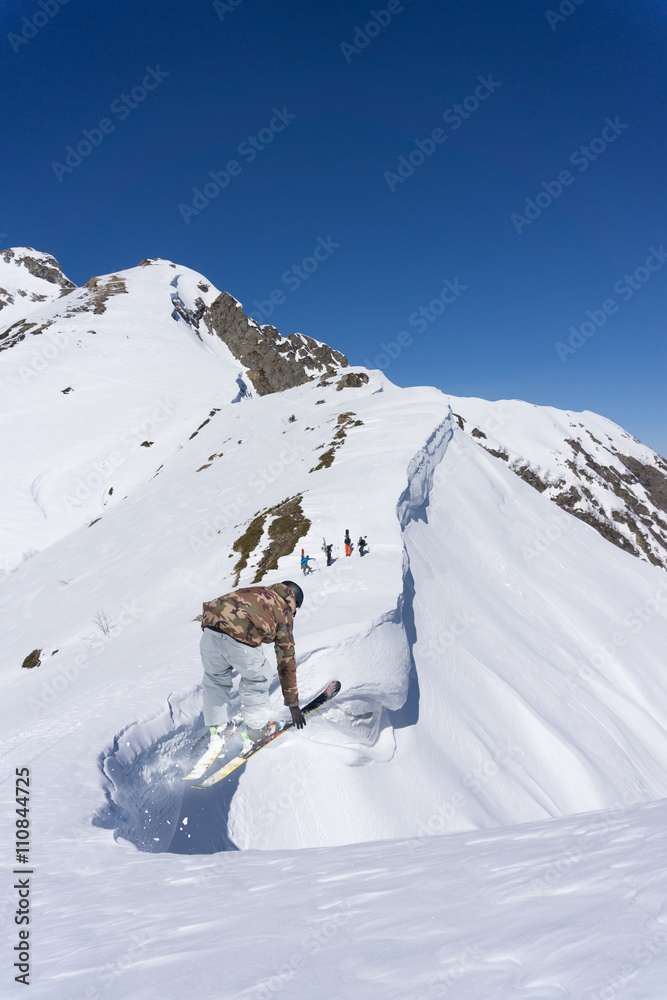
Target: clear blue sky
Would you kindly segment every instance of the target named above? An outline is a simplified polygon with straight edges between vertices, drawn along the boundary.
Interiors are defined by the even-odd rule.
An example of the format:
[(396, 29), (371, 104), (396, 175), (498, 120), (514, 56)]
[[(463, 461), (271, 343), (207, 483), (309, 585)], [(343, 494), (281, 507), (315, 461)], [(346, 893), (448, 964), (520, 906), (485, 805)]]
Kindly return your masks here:
[(0, 21), (3, 54), (1, 243), (50, 251), (76, 283), (159, 256), (193, 267), (242, 301), (248, 313), (288, 334), (298, 329), (345, 351), (352, 363), (379, 366), (399, 385), (433, 384), (452, 394), (515, 399), (603, 413), (667, 455), (664, 330), (667, 298), (667, 204), (665, 196), (667, 59), (667, 8), (663, 2), (525, 1), (447, 4), (422, 0), (307, 2), (123, 0), (108, 3), (2, 0)]

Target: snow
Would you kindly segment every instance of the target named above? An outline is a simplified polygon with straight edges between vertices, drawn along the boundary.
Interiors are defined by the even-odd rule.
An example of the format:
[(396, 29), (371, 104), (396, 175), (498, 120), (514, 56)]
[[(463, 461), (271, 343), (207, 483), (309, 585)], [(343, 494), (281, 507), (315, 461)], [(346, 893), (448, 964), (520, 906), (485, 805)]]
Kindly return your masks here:
[[(54, 332), (67, 332), (67, 343), (38, 371), (32, 365), (40, 336), (2, 352), (3, 404), (2, 633), (3, 837), (14, 860), (13, 768), (31, 767), (33, 996), (51, 1000), (306, 996), (329, 998), (605, 998), (663, 1000), (666, 968), (664, 829), (667, 792), (666, 582), (664, 572), (618, 549), (537, 492), (461, 430), (451, 410), (489, 430), (489, 403), (447, 397), (433, 388), (398, 389), (377, 371), (362, 388), (307, 385), (269, 396), (238, 399), (240, 366), (223, 344), (172, 314), (175, 291), (188, 311), (218, 295), (202, 276), (164, 260), (120, 273), (128, 292), (108, 297), (104, 314), (64, 312), (78, 291), (51, 306)], [(224, 782), (203, 793), (182, 782), (195, 739), (203, 733), (198, 646), (201, 603), (234, 588), (234, 544), (254, 516), (298, 494), (312, 527), (265, 581), (297, 577), (300, 547), (318, 558), (316, 573), (301, 579), (307, 598), (294, 623), (302, 703), (338, 677), (341, 695), (300, 732), (290, 731)], [(627, 454), (641, 447), (609, 420), (510, 402), (502, 441), (517, 457), (542, 451), (545, 467), (575, 421)], [(355, 419), (330, 468), (311, 472), (349, 411)], [(0, 915), (8, 955), (16, 941), (15, 890), (8, 891)], [(369, 539), (368, 556), (343, 556), (344, 529)], [(330, 569), (320, 550), (323, 536), (340, 548)], [(266, 533), (238, 584), (251, 584)], [(286, 716), (276, 677), (270, 693), (275, 715)], [(20, 669), (32, 649), (43, 650), (39, 668)]]
[(0, 331), (22, 319), (35, 322), (44, 307), (48, 311), (51, 304), (61, 296), (61, 286), (32, 274), (28, 269), (25, 262), (27, 258), (53, 269), (56, 263), (50, 255), (35, 251), (30, 248), (10, 248), (3, 251), (0, 257)]

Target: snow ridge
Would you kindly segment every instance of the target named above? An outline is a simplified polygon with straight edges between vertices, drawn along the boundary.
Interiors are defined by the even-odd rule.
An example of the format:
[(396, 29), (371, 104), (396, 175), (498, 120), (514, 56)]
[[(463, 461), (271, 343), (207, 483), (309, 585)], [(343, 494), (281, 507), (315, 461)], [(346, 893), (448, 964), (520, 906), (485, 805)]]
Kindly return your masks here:
[(433, 482), (434, 471), (443, 458), (454, 432), (452, 411), (450, 406), (446, 417), (435, 429), (424, 446), (412, 459), (407, 470), (408, 483), (397, 504), (397, 515), (401, 529), (405, 529), (411, 520), (427, 520), (426, 511)]

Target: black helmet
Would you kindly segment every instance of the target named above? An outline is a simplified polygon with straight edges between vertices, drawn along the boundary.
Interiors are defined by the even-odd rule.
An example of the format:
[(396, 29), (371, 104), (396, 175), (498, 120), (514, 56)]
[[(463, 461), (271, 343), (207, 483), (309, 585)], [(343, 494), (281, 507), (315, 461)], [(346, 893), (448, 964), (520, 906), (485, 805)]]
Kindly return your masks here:
[(292, 581), (286, 580), (281, 583), (291, 589), (294, 595), (297, 609), (302, 606), (304, 596), (301, 587), (296, 583)]

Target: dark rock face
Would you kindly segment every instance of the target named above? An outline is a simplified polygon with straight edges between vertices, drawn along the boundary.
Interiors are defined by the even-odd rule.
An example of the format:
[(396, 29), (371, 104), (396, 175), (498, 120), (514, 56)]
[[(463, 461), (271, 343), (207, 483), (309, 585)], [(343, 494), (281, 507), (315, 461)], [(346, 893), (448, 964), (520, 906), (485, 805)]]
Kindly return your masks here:
[(275, 327), (268, 325), (260, 326), (253, 320), (249, 319), (235, 299), (223, 291), (203, 313), (202, 319), (209, 331), (221, 339), (247, 371), (257, 393), (264, 395), (301, 385), (320, 374), (328, 372), (334, 374), (339, 368), (348, 367), (347, 358), (341, 353), (302, 334), (293, 334), (283, 337)]
[(40, 254), (40, 258), (34, 258), (26, 254), (17, 256), (14, 250), (8, 249), (2, 252), (2, 259), (7, 263), (13, 262), (24, 267), (34, 276), (60, 286), (62, 290), (60, 295), (65, 294), (77, 287), (70, 280), (65, 277), (57, 260), (48, 254)]
[(667, 514), (667, 463), (662, 462), (662, 469), (644, 464), (632, 457), (618, 454), (618, 458), (646, 491), (655, 506)]

